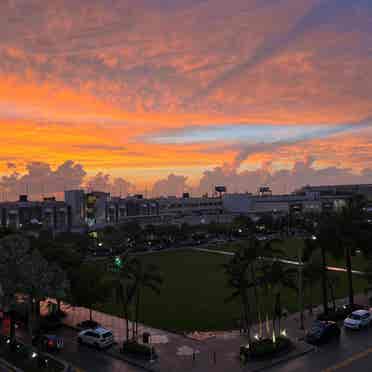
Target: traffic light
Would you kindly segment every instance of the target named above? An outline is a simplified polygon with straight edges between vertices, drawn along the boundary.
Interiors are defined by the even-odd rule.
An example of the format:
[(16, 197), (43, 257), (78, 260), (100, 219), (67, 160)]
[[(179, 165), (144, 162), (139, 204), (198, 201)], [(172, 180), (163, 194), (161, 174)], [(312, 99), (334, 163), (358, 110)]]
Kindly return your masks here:
[(115, 258), (115, 262), (114, 260), (115, 265), (117, 268), (121, 268), (122, 266), (122, 259), (118, 256), (116, 257)]

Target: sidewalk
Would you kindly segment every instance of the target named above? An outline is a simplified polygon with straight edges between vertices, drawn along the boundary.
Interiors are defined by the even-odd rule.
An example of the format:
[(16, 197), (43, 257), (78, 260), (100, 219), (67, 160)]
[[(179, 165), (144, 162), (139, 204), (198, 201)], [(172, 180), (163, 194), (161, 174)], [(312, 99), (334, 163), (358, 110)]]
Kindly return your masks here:
[[(258, 371), (267, 366), (267, 362), (249, 362), (242, 366), (238, 358), (240, 344), (247, 344), (247, 338), (236, 330), (228, 331), (197, 333), (194, 338), (146, 326), (141, 324), (139, 328), (139, 335), (148, 331), (151, 335), (151, 342), (155, 347), (159, 357), (158, 361), (149, 366), (151, 370), (165, 372), (203, 372), (212, 371), (216, 372), (235, 371), (242, 371), (251, 372)], [(304, 353), (312, 351), (312, 347), (302, 342), (305, 332), (299, 329), (299, 312), (284, 318), (281, 323), (281, 327), (292, 340), (296, 341), (296, 349), (287, 357), (297, 357)], [(120, 344), (124, 340), (126, 332), (124, 319), (99, 312), (93, 310), (93, 319), (113, 331), (116, 341)], [(74, 327), (80, 322), (89, 318), (89, 310), (85, 308), (62, 305), (62, 309), (66, 311), (67, 315), (63, 320), (66, 325)], [(314, 308), (314, 315), (309, 315), (307, 310), (305, 314), (305, 329), (308, 328), (318, 313), (322, 311), (322, 307)], [(366, 300), (365, 296), (359, 294), (356, 298), (357, 303), (364, 304)], [(252, 335), (258, 332), (257, 325), (252, 327)], [(336, 301), (338, 305), (346, 304), (346, 299)], [(42, 311), (47, 309), (45, 303)]]

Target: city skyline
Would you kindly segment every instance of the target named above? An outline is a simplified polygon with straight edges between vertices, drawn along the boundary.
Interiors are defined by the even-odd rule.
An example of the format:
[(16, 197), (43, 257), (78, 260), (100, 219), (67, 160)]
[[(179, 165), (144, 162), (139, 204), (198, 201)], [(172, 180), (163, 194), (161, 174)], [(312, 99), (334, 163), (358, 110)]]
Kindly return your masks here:
[(274, 2), (236, 0), (228, 4), (223, 0), (138, 1), (134, 4), (116, 0), (75, 2), (68, 0), (55, 2), (10, 0), (0, 3), (0, 13), (5, 21), (0, 24), (0, 120), (2, 124), (0, 159), (0, 192), (21, 192), (27, 186), (35, 193), (58, 193), (68, 186), (99, 185), (117, 190), (146, 190), (153, 194), (180, 194), (180, 190), (205, 193), (217, 184), (226, 184), (231, 191), (253, 191), (261, 184), (271, 184), (275, 192), (288, 192), (304, 184), (363, 183), (372, 182), (371, 136), (372, 110), (370, 93), (372, 88), (371, 31), (372, 5), (366, 0), (347, 1), (293, 0)]

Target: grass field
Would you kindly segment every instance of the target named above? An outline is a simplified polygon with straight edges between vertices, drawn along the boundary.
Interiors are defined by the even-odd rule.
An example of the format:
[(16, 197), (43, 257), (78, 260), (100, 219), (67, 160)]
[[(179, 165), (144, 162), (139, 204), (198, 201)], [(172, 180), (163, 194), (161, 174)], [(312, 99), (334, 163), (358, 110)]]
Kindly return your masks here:
[[(239, 318), (240, 310), (238, 303), (227, 303), (223, 301), (232, 293), (226, 284), (226, 279), (222, 265), (228, 261), (229, 257), (221, 255), (191, 251), (176, 251), (172, 252), (155, 253), (141, 257), (146, 262), (158, 265), (164, 277), (164, 282), (159, 296), (148, 291), (144, 292), (141, 319), (144, 323), (155, 327), (178, 331), (209, 330), (218, 330), (235, 328), (237, 319)], [(296, 292), (284, 287), (281, 291), (283, 307), (292, 312), (298, 311)], [(339, 283), (336, 292), (336, 298), (346, 297), (347, 293), (346, 275), (342, 273), (333, 273), (329, 275), (338, 276)], [(261, 296), (265, 310), (270, 316), (273, 306), (274, 293), (267, 296)], [(114, 304), (106, 304), (97, 308), (117, 315), (122, 315), (120, 308)], [(355, 292), (363, 292), (367, 282), (361, 278), (355, 277), (354, 284)], [(314, 304), (320, 303), (320, 283), (314, 285)]]
[[(298, 250), (304, 249), (304, 243), (303, 239), (295, 238), (290, 238), (283, 241), (273, 243), (273, 246), (282, 250), (283, 254), (283, 257), (290, 259), (297, 260), (298, 256)], [(238, 246), (244, 244), (244, 241), (243, 241), (236, 243), (237, 242), (222, 244), (224, 245), (211, 245), (205, 248), (214, 250), (229, 251), (236, 251)], [(366, 261), (361, 254), (352, 257), (352, 261), (353, 269), (360, 270), (366, 270)], [(327, 254), (327, 261), (329, 266), (334, 266), (345, 267), (345, 261), (343, 257), (336, 258), (329, 254)]]

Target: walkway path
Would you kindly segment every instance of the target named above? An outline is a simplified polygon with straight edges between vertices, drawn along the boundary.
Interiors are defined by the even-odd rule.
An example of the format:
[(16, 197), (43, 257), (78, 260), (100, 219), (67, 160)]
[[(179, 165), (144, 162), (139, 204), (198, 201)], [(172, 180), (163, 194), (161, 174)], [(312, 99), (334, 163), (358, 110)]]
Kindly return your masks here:
[[(302, 264), (298, 261), (281, 258), (260, 257), (258, 258), (266, 261), (277, 262), (285, 263), (285, 264), (298, 266)], [(211, 253), (230, 256), (234, 256), (235, 252), (218, 250), (215, 250), (203, 248), (193, 248), (193, 250), (202, 252)], [(346, 268), (331, 266), (327, 266), (327, 271), (347, 272)], [(352, 274), (363, 276), (368, 275), (365, 272), (357, 270), (352, 270)]]

